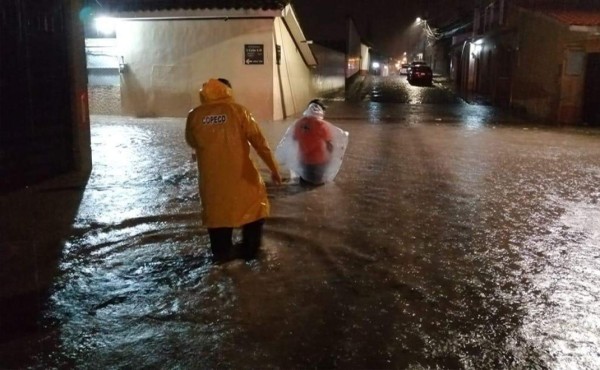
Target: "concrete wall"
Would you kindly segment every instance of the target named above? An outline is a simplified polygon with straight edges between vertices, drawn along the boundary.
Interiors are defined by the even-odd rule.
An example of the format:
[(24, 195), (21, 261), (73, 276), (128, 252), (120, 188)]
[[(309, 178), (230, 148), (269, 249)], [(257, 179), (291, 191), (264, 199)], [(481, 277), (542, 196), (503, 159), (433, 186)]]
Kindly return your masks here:
[(69, 68), (71, 72), (71, 79), (70, 83), (72, 87), (71, 99), (72, 103), (71, 110), (71, 115), (72, 119), (71, 123), (73, 170), (86, 179), (92, 168), (91, 134), (89, 110), (89, 99), (87, 90), (85, 40), (84, 30), (80, 18), (80, 11), (82, 2), (79, 0), (69, 0), (70, 16), (70, 28), (69, 41), (70, 59)]
[(315, 94), (321, 97), (328, 97), (333, 96), (341, 92), (343, 97), (343, 93), (345, 86), (345, 53), (331, 49), (321, 45), (313, 44), (311, 48), (313, 51), (318, 61), (318, 65), (313, 69), (312, 80), (312, 84), (315, 90)]
[(85, 44), (88, 78), (88, 86), (89, 108), (91, 114), (114, 115), (121, 115), (121, 98), (120, 83), (121, 77), (119, 71), (119, 58), (117, 50), (117, 42), (116, 38), (86, 38)]
[[(126, 66), (121, 76), (120, 87), (122, 114), (141, 117), (148, 116), (162, 116), (183, 117), (191, 109), (199, 104), (198, 91), (208, 78), (226, 77), (232, 84), (236, 100), (250, 109), (258, 120), (280, 119), (298, 112), (312, 96), (310, 69), (281, 17), (258, 17), (260, 18), (134, 19), (120, 21), (117, 27), (117, 54), (123, 57)], [(246, 44), (263, 45), (263, 63), (248, 64), (245, 60), (245, 48)], [(110, 105), (115, 99), (110, 88), (93, 89), (94, 100), (99, 95), (105, 98), (104, 105)], [(281, 51), (280, 65), (276, 60), (278, 45)], [(95, 104), (94, 109), (107, 111), (103, 105)]]
[(600, 37), (580, 32), (572, 32), (565, 28), (561, 31), (561, 43), (564, 45), (561, 57), (560, 97), (558, 107), (557, 118), (559, 122), (566, 123), (578, 123), (583, 121), (583, 106), (586, 75), (585, 76), (587, 53), (600, 53)]
[[(273, 115), (273, 67), (274, 63), (273, 36), (273, 20), (268, 18), (245, 19), (141, 20), (121, 21), (117, 27), (118, 51), (123, 56), (126, 67), (121, 79), (122, 110), (123, 114), (141, 117), (146, 116), (163, 116), (184, 117), (188, 111), (199, 104), (198, 92), (203, 82), (210, 78), (224, 77), (231, 81), (237, 101), (250, 109), (258, 119), (271, 119)], [(264, 64), (245, 65), (244, 44), (263, 44), (264, 56)]]
[(367, 45), (363, 44), (361, 44), (361, 59), (360, 70), (361, 74), (366, 75), (370, 69), (371, 58), (370, 55), (370, 49)]
[[(363, 45), (361, 42), (360, 36), (356, 27), (354, 23), (351, 19), (348, 19), (348, 24), (347, 57), (346, 77), (348, 78), (361, 71), (362, 63), (363, 60), (362, 55), (363, 50), (362, 49)], [(369, 70), (367, 64), (367, 68), (365, 72)]]
[(555, 119), (559, 101), (560, 91), (560, 79), (562, 58), (564, 46), (563, 38), (560, 31), (560, 25), (556, 23), (526, 11), (516, 11), (510, 16), (509, 23), (519, 28), (519, 40), (517, 62), (513, 76), (512, 106), (525, 108), (528, 113), (536, 117), (547, 119)]
[(115, 86), (108, 85), (104, 86), (88, 86), (89, 106), (90, 114), (109, 115), (122, 115), (121, 106), (121, 91), (120, 86)]
[(531, 116), (566, 124), (581, 123), (583, 114), (584, 88), (586, 79), (585, 66), (587, 53), (600, 52), (600, 38), (592, 32), (583, 32), (570, 30), (569, 26), (543, 14), (512, 8), (509, 19), (509, 27), (518, 28), (518, 48), (516, 64), (513, 75), (512, 106), (524, 108)]
[(311, 70), (306, 64), (294, 40), (287, 30), (286, 26), (281, 18), (276, 18), (274, 24), (273, 51), (275, 52), (275, 45), (281, 45), (281, 60), (279, 66), (276, 62), (274, 56), (272, 62), (273, 66), (271, 75), (273, 76), (272, 95), (273, 97), (272, 102), (273, 112), (270, 117), (264, 118), (277, 120), (303, 111), (306, 105), (313, 97), (314, 91), (311, 87)]

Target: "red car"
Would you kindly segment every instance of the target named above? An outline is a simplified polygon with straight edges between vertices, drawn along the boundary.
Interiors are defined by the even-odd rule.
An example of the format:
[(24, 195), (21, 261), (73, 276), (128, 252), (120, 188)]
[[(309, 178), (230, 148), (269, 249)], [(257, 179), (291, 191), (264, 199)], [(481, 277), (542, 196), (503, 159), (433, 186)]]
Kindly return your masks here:
[(410, 84), (420, 84), (431, 85), (433, 80), (433, 75), (432, 71), (430, 67), (426, 65), (416, 65), (411, 67), (407, 75), (407, 79)]

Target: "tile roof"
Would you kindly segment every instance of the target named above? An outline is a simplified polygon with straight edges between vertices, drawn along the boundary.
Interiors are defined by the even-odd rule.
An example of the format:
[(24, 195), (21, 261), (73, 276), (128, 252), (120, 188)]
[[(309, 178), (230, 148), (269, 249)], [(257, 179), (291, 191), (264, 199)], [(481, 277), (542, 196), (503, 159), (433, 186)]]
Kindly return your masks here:
[(583, 10), (596, 10), (600, 9), (600, 0), (510, 0), (514, 3), (525, 7), (534, 8), (549, 9), (576, 10), (574, 9)]
[(517, 5), (529, 10), (541, 13), (551, 17), (566, 25), (585, 26), (600, 26), (600, 0), (513, 0)]
[(547, 10), (543, 12), (561, 22), (569, 25), (590, 26), (600, 26), (600, 10), (593, 11), (573, 10)]
[(283, 9), (291, 0), (86, 0), (86, 5), (111, 11), (138, 11), (161, 10), (186, 9), (250, 9), (259, 10), (257, 9), (270, 10)]

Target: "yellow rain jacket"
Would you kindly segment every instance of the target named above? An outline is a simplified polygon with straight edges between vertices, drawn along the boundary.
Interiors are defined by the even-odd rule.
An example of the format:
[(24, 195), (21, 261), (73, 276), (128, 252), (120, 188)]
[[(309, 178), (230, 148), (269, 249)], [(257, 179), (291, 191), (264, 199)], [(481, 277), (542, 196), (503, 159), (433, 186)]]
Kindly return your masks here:
[(250, 144), (272, 172), (278, 171), (277, 166), (268, 143), (262, 134), (256, 121), (248, 110), (234, 101), (231, 88), (217, 80), (212, 79), (205, 83), (200, 91), (201, 105), (190, 111), (187, 118), (185, 135), (187, 143), (196, 151), (199, 175), (199, 188), (202, 207), (202, 219), (204, 226), (209, 228), (228, 227), (238, 227), (265, 217), (269, 215), (269, 205), (265, 185), (254, 163), (250, 158)]

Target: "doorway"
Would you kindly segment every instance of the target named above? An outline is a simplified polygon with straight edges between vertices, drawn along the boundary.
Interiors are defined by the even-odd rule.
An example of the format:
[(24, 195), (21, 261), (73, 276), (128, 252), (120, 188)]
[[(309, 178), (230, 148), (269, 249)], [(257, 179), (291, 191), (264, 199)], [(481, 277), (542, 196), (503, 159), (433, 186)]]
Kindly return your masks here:
[(583, 121), (591, 125), (600, 126), (600, 53), (589, 53), (587, 56), (587, 61), (586, 65), (583, 109)]

